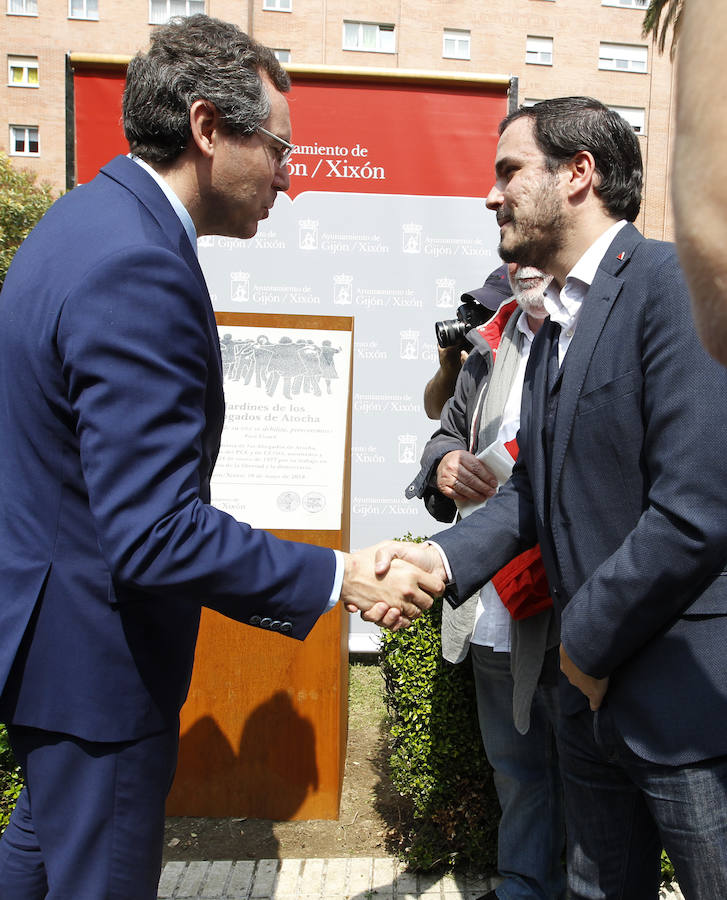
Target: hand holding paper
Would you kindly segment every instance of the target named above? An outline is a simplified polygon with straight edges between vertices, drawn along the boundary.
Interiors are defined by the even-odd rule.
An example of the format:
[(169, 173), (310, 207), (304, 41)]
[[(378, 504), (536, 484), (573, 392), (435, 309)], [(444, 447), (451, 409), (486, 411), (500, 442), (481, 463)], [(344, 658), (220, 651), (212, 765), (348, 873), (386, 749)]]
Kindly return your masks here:
[(496, 481), (496, 486), (487, 496), (474, 499), (467, 496), (461, 499), (454, 497), (461, 517), (465, 517), (483, 505), (510, 476), (514, 463), (514, 459), (505, 445), (502, 441), (496, 440), (477, 454), (476, 459), (480, 464)]
[(444, 455), (437, 468), (437, 487), (441, 493), (458, 503), (479, 503), (494, 495), (498, 485), (497, 477), (475, 455), (465, 450), (454, 450)]

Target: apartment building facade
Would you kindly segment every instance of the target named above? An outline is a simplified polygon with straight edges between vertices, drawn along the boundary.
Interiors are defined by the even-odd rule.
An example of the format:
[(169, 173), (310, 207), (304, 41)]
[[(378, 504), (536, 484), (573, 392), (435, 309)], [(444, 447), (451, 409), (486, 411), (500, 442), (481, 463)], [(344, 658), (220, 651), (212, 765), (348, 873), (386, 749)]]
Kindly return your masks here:
[[(638, 133), (646, 166), (644, 205), (637, 223), (648, 237), (671, 239), (672, 223), (668, 183), (669, 154), (673, 124), (673, 67), (667, 53), (661, 57), (650, 40), (642, 38), (642, 22), (647, 0), (480, 0), (407, 2), (403, 0), (366, 0), (355, 4), (347, 0), (126, 0), (1, 0), (6, 4), (0, 42), (7, 69), (7, 84), (0, 86), (0, 148), (8, 151), (15, 164), (64, 189), (68, 159), (66, 99), (69, 54), (92, 54), (113, 61), (126, 59), (145, 46), (154, 27), (174, 15), (202, 12), (235, 22), (259, 40), (271, 46), (294, 73), (297, 67), (375, 68), (443, 73), (487, 74), (513, 77), (518, 103), (530, 103), (553, 96), (583, 94), (595, 96), (624, 115)], [(491, 186), (492, 172), (476, 171), (472, 173), (472, 196), (484, 196)]]

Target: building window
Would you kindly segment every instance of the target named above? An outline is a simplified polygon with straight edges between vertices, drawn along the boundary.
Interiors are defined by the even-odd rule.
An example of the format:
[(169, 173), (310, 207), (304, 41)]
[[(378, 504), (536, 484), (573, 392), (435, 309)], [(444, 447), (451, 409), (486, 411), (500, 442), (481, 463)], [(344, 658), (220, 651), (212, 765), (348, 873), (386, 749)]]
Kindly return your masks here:
[(98, 0), (69, 0), (69, 18), (92, 20), (98, 20)]
[(278, 61), (282, 63), (289, 63), (291, 60), (291, 51), (288, 49), (274, 49), (273, 52)]
[(10, 155), (17, 156), (39, 156), (39, 131), (37, 126), (26, 126), (10, 125)]
[(267, 10), (281, 11), (292, 12), (292, 0), (263, 0), (263, 9)]
[(646, 9), (648, 5), (648, 0), (602, 0), (602, 5), (607, 6), (614, 6), (627, 8)]
[(8, 14), (17, 15), (38, 16), (37, 5), (37, 0), (8, 0)]
[(39, 79), (38, 61), (37, 57), (30, 57), (8, 56), (8, 85), (15, 87), (38, 87)]
[(553, 38), (549, 37), (527, 36), (526, 43), (526, 63), (530, 64), (545, 65), (553, 65)]
[(645, 108), (637, 108), (617, 106), (609, 106), (611, 110), (617, 113), (623, 118), (632, 126), (635, 133), (640, 134), (645, 134)]
[(345, 21), (343, 28), (343, 50), (357, 50), (371, 52), (395, 53), (395, 36), (394, 25)]
[(599, 69), (608, 70), (614, 70), (645, 73), (647, 69), (647, 46), (627, 45), (601, 42), (599, 52)]
[(444, 29), (443, 38), (443, 58), (450, 58), (468, 60), (471, 58), (471, 34), (469, 30)]
[(150, 0), (149, 7), (149, 18), (150, 24), (166, 24), (172, 16), (190, 16), (199, 13), (205, 13), (205, 5), (204, 0)]

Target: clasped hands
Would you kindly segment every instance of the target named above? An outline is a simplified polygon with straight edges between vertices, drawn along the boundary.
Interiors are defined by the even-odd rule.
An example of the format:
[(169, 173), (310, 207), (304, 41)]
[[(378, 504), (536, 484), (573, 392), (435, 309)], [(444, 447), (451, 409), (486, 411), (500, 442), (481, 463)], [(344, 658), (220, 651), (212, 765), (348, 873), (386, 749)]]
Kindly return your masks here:
[(430, 608), (434, 598), (444, 594), (446, 575), (438, 550), (426, 544), (387, 541), (346, 556), (341, 598), (349, 612), (360, 612), (362, 619), (395, 631), (409, 626), (425, 610)]
[[(430, 608), (433, 598), (443, 594), (447, 575), (439, 552), (431, 545), (419, 543), (388, 541), (346, 556), (344, 578), (341, 597), (348, 612), (360, 612), (362, 619), (395, 630), (407, 627), (425, 610)], [(472, 454), (464, 450), (450, 452), (443, 457), (437, 471), (438, 488), (447, 496), (457, 499), (488, 499), (497, 490), (497, 478)]]
[[(430, 544), (393, 541), (388, 541), (347, 556), (342, 593), (342, 598), (349, 613), (360, 611), (363, 619), (394, 630), (407, 627), (425, 610), (430, 608), (433, 599), (444, 592), (447, 575), (439, 551)], [(587, 697), (591, 710), (597, 710), (601, 705), (609, 687), (609, 678), (598, 679), (583, 672), (573, 663), (561, 643), (560, 650), (560, 666), (568, 680)]]

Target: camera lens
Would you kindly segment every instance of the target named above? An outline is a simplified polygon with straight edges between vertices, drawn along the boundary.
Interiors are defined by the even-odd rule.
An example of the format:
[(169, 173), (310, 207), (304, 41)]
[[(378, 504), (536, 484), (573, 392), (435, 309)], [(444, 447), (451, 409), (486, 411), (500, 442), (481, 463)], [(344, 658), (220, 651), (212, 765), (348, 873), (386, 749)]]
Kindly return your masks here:
[(437, 341), (440, 347), (444, 349), (451, 347), (464, 340), (466, 331), (469, 329), (465, 324), (457, 319), (446, 320), (435, 323), (435, 330)]

